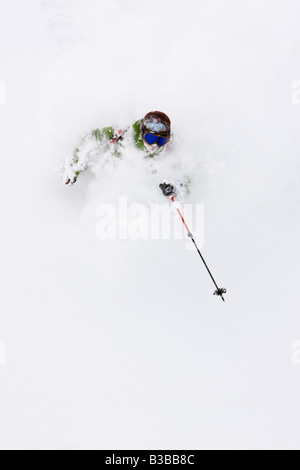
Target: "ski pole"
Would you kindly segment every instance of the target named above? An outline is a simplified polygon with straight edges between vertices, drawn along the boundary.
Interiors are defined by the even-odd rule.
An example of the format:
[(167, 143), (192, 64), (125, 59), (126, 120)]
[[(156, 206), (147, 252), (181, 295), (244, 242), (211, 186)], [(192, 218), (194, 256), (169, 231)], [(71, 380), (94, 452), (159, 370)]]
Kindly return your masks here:
[[(227, 292), (225, 288), (219, 288), (213, 276), (206, 263), (204, 258), (201, 253), (198, 247), (193, 235), (189, 229), (183, 216), (179, 208), (177, 207), (176, 209), (187, 231), (188, 235), (188, 236), (192, 241), (202, 261), (216, 288), (213, 295), (221, 296), (222, 300), (225, 302), (223, 295)], [(172, 201), (175, 202), (175, 196), (174, 194), (171, 198)]]

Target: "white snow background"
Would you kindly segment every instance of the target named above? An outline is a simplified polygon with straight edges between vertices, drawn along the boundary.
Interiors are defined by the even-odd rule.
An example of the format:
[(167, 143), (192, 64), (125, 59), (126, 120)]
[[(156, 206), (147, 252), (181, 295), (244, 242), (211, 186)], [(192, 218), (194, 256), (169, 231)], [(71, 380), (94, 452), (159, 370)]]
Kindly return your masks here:
[[(300, 367), (292, 363), (292, 342), (300, 339), (299, 248), (300, 107), (292, 103), (292, 83), (300, 78), (300, 3), (295, 0), (165, 0), (146, 2), (131, 0), (0, 0), (0, 80), (6, 84), (6, 104), (0, 104), (1, 211), (0, 340), (6, 344), (6, 365), (0, 364), (0, 449), (300, 449)], [(61, 185), (61, 168), (66, 154), (71, 152), (87, 130), (119, 122), (130, 123), (154, 108), (168, 113), (181, 145), (182, 159), (188, 158), (202, 169), (192, 196), (192, 203), (205, 203), (205, 242), (202, 250), (219, 284), (227, 288), (226, 304), (212, 295), (214, 288), (196, 252), (185, 250), (185, 241), (99, 241), (88, 228), (89, 208), (107, 197), (100, 180), (86, 173), (72, 189)], [(143, 192), (143, 181), (130, 177), (131, 197)], [(126, 170), (119, 182), (126, 183)]]

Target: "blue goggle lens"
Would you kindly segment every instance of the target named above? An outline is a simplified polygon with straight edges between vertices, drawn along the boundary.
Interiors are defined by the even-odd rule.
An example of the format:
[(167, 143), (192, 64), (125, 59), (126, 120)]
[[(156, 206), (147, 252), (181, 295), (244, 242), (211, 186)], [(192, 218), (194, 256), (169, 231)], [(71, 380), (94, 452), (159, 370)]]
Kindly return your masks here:
[(163, 137), (148, 133), (146, 133), (144, 137), (145, 141), (150, 145), (157, 143), (158, 146), (162, 146), (166, 144), (168, 140), (168, 137)]

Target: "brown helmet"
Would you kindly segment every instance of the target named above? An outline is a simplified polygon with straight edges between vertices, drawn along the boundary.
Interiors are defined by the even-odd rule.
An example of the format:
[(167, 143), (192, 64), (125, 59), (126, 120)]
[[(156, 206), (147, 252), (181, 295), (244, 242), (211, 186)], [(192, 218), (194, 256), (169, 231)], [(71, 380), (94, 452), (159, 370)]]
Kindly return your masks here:
[(145, 115), (142, 121), (142, 133), (149, 132), (161, 135), (169, 138), (171, 129), (171, 122), (168, 116), (162, 112), (158, 111), (151, 111)]

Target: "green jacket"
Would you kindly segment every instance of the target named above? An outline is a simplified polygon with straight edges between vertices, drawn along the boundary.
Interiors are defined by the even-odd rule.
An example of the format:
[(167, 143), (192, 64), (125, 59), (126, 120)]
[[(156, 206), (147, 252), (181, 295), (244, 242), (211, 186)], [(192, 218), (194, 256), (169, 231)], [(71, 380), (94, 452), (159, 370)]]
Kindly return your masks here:
[[(83, 139), (80, 145), (74, 150), (73, 154), (66, 159), (64, 179), (66, 183), (70, 183), (73, 184), (77, 179), (80, 173), (88, 169), (98, 159), (101, 154), (108, 152), (119, 159), (122, 155), (122, 142), (128, 132), (132, 129), (129, 127), (123, 130), (118, 130), (113, 127), (106, 127), (101, 129), (98, 128), (88, 133)], [(133, 124), (133, 138), (137, 148), (144, 152), (144, 157), (154, 157), (160, 153), (160, 149), (154, 152), (150, 152), (145, 145), (141, 130), (141, 126), (142, 120), (138, 120)]]
[[(112, 158), (121, 158), (126, 145), (135, 145), (141, 152), (143, 157), (149, 159), (153, 159), (153, 162), (147, 161), (150, 165), (152, 174), (157, 172), (157, 160), (155, 163), (155, 157), (167, 150), (168, 146), (162, 147), (153, 152), (145, 145), (141, 130), (141, 126), (142, 120), (138, 120), (131, 126), (122, 130), (112, 127), (98, 128), (90, 132), (83, 138), (81, 143), (74, 151), (72, 155), (68, 156), (65, 163), (64, 181), (67, 185), (75, 183), (80, 173), (94, 166), (102, 156), (104, 163)], [(181, 163), (172, 159), (173, 163), (169, 169), (168, 174), (171, 179), (173, 184), (182, 192), (182, 196), (189, 194), (191, 183), (191, 177), (185, 173), (181, 166)]]

